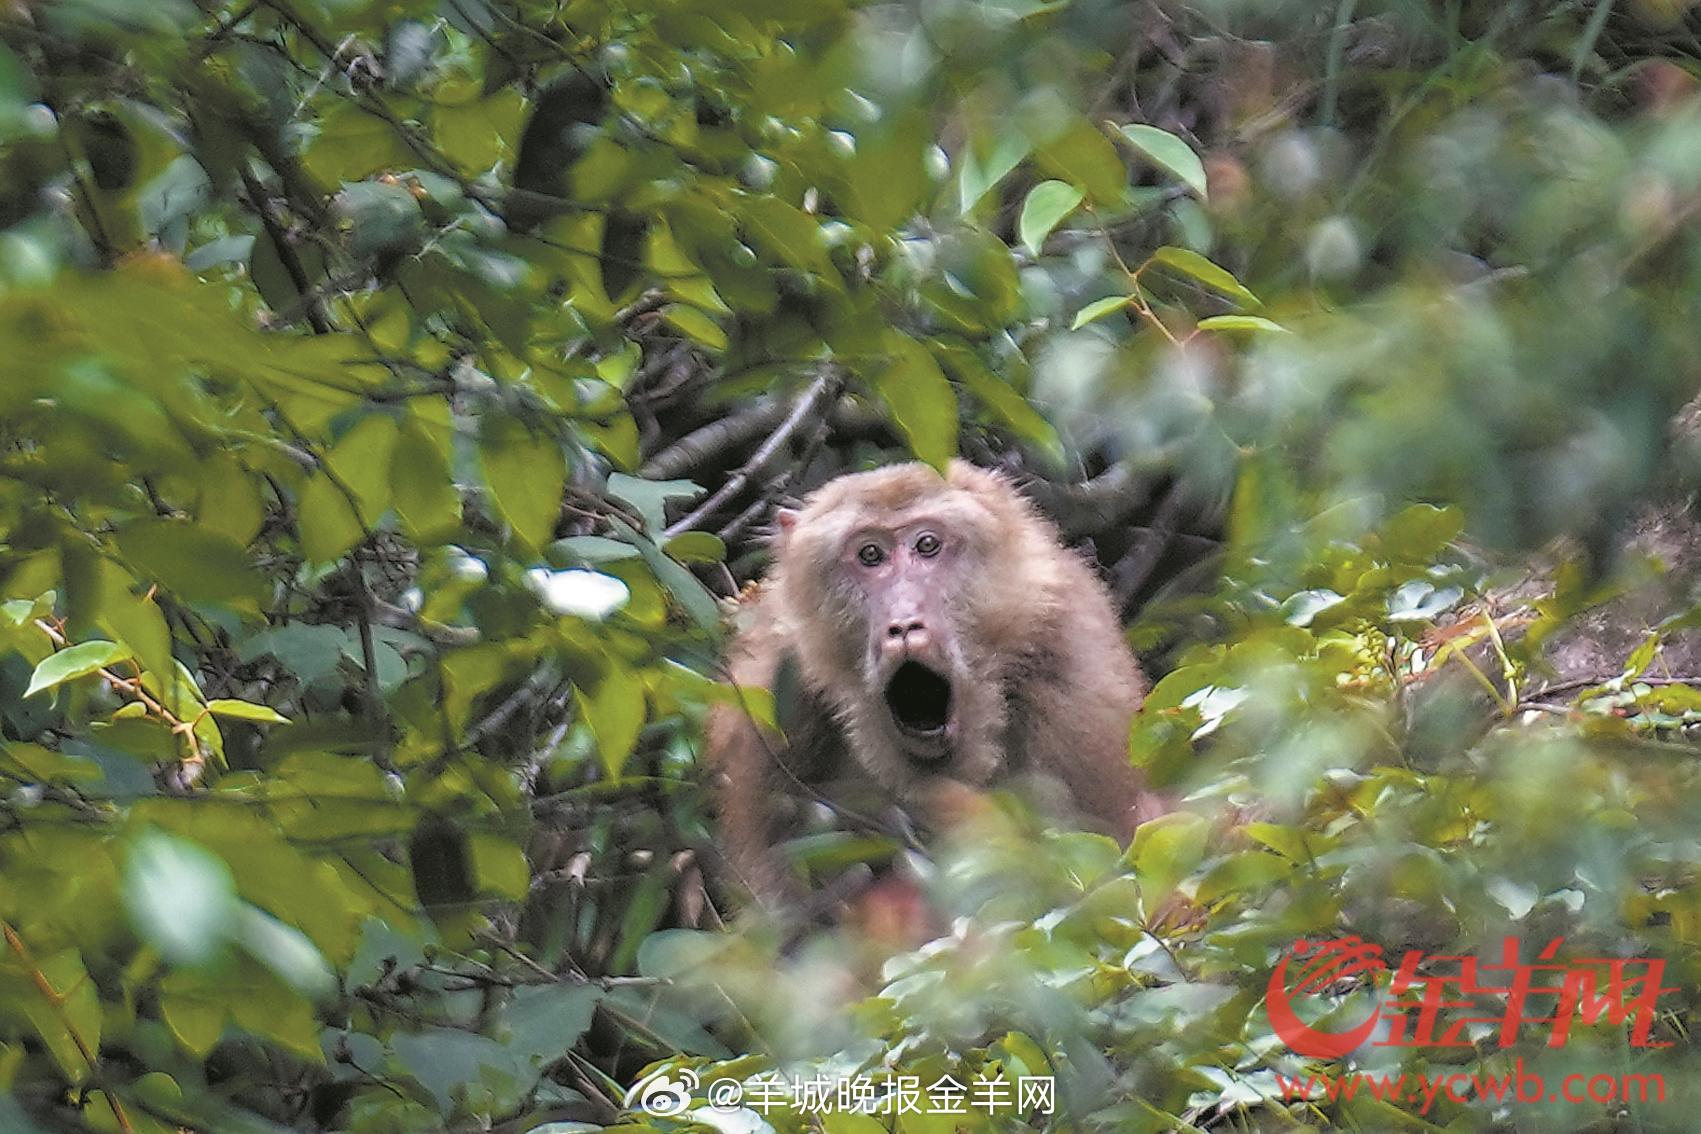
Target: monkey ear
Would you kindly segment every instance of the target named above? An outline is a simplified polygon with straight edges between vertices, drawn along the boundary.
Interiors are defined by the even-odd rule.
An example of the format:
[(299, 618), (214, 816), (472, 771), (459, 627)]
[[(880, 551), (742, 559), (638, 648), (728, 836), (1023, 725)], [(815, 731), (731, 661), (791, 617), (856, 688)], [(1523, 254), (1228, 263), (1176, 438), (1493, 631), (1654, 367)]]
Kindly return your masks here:
[(797, 510), (785, 507), (776, 508), (774, 515), (775, 527), (775, 544), (783, 544), (797, 523), (799, 515)]

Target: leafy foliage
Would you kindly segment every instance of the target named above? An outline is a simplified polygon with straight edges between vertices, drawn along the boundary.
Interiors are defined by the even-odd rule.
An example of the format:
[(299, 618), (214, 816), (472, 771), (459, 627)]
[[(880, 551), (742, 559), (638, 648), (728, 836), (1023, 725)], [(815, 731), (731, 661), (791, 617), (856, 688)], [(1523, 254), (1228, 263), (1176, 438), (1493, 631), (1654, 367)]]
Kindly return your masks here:
[[(1670, 1097), (1623, 1110), (1636, 1129), (1685, 1129), (1698, 963), (1695, 725), (1691, 543), (1643, 517), (1693, 487), (1697, 344), (1701, 113), (1683, 4), (991, 4), (394, 2), (53, 0), (0, 17), (0, 781), (0, 1126), (135, 1132), (671, 1129), (756, 1115), (636, 1116), (626, 1094), (652, 1060), (746, 1082), (762, 1072), (1059, 1077), (1067, 1112), (1051, 1128), (1602, 1128), (1607, 1108), (1281, 1099), (1274, 1080), (1304, 1065), (1273, 1037), (1261, 990), (1293, 940), (1352, 931), (1389, 948), (1459, 953), (1565, 937), (1572, 955), (1652, 955), (1670, 966), (1654, 1052), (1599, 1024), (1542, 1065), (1661, 1072)], [(1144, 600), (1135, 638), (1164, 671), (1131, 738), (1131, 755), (1184, 806), (1123, 849), (1100, 837), (1043, 830), (1011, 800), (948, 840), (926, 880), (954, 931), (896, 958), (849, 929), (796, 944), (719, 928), (693, 745), (702, 708), (732, 697), (770, 719), (783, 713), (715, 680), (722, 610), (771, 505), (837, 470), (907, 453), (938, 465), (960, 451), (1019, 471), (1072, 536), (1091, 535), (1125, 598)], [(871, 1130), (872, 1118), (778, 1107), (772, 1129)], [(1510, 1054), (1486, 1044), (1407, 1064), (1499, 1068)], [(1579, 636), (1599, 646), (1582, 670), (1564, 660)], [(1623, 650), (1600, 611), (1630, 611)], [(1019, 1128), (972, 1112), (948, 1128)]]

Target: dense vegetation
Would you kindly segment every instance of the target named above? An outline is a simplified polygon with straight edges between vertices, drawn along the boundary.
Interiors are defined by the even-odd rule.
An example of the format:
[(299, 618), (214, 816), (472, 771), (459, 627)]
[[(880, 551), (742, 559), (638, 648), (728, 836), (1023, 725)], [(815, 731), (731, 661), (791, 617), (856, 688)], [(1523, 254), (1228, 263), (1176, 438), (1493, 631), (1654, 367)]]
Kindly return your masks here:
[[(1194, 0), (737, 0), (42, 0), (0, 13), (0, 1127), (8, 1131), (422, 1131), (719, 1130), (1690, 1129), (1700, 1083), (1690, 1012), (1701, 995), (1701, 783), (1690, 733), (1701, 718), (1694, 397), (1701, 385), (1701, 26), (1684, 0)], [(734, 693), (716, 677), (725, 603), (761, 567), (760, 534), (775, 503), (849, 467), (960, 454), (1009, 470), (1107, 570), (1158, 680), (1129, 751), (1183, 806), (1124, 850), (1102, 837), (1046, 829), (1011, 800), (920, 865), (950, 934), (894, 958), (878, 924), (794, 937), (731, 920), (695, 749), (703, 708)], [(1541, 1031), (1307, 1059), (1272, 1033), (1270, 973), (1296, 940), (1352, 933), (1401, 954), (1538, 954), (1665, 961), (1651, 1047), (1624, 1021), (1580, 1022), (1562, 1047)], [(744, 1082), (762, 1074), (1058, 1081), (1060, 1114), (856, 1115), (802, 1105), (646, 1118), (626, 1096), (651, 1064)], [(1503, 1074), (1516, 1063), (1544, 1074), (1663, 1074), (1664, 1101), (1284, 1100), (1277, 1077), (1370, 1068)], [(821, 874), (884, 849), (828, 830), (795, 849)], [(1348, 979), (1325, 989), (1351, 1022), (1374, 986)]]

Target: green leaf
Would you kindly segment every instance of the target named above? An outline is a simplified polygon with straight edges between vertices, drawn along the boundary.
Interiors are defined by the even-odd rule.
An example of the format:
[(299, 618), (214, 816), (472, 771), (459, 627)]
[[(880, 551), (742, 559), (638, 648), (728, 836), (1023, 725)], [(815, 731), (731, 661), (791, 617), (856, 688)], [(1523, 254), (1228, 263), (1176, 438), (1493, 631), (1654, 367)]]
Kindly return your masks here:
[(418, 538), (428, 540), (449, 537), (457, 528), (461, 519), (461, 501), (444, 451), (418, 422), (411, 418), (403, 423), (391, 457), (390, 482), (394, 506), (408, 532)]
[(721, 619), (720, 610), (714, 597), (690, 570), (666, 555), (657, 544), (617, 518), (611, 522), (614, 531), (635, 547), (655, 577), (699, 628), (713, 636), (718, 635)]
[(728, 345), (726, 334), (718, 324), (698, 308), (685, 304), (671, 304), (661, 310), (664, 318), (686, 336), (716, 351), (724, 351)]
[(1624, 666), (1624, 677), (1639, 677), (1653, 664), (1660, 651), (1664, 635), (1658, 632), (1648, 634), (1627, 659)]
[(1008, 429), (1017, 437), (1033, 445), (1054, 463), (1061, 464), (1065, 456), (1063, 446), (1055, 428), (1010, 383), (996, 373), (967, 345), (956, 341), (942, 341), (936, 338), (931, 345), (952, 377), (966, 388), (971, 395), (997, 423)]
[[(92, 1070), (82, 1052), (99, 1052), (103, 1017), (97, 986), (89, 975), (79, 951), (72, 946), (37, 963), (37, 971), (47, 990), (38, 989), (32, 982), (18, 992), (18, 1003), (62, 1074), (73, 1084), (82, 1084)], [(53, 1001), (46, 996), (50, 989)]]
[(622, 560), (639, 558), (639, 550), (628, 543), (602, 536), (574, 536), (555, 541), (546, 551), (546, 557), (551, 564), (558, 566), (594, 565)]
[(1113, 313), (1126, 307), (1130, 301), (1129, 296), (1108, 296), (1095, 301), (1082, 308), (1077, 314), (1071, 325), (1071, 330), (1077, 330), (1084, 326), (1100, 320)]
[(1421, 503), (1408, 506), (1389, 520), (1380, 533), (1380, 543), (1384, 554), (1395, 559), (1425, 564), (1460, 534), (1464, 527), (1464, 513), (1456, 506), (1441, 507)]
[(245, 550), (226, 536), (201, 525), (162, 519), (140, 521), (119, 531), (115, 538), (118, 548), (138, 573), (161, 584), (168, 592), (184, 600), (228, 603), (255, 612), (269, 596), (269, 588), (253, 567)]
[(503, 1111), (514, 1104), (535, 1078), (531, 1068), (512, 1052), (488, 1037), (453, 1028), (437, 1027), (418, 1032), (396, 1032), (388, 1043), (400, 1068), (431, 1093), (443, 1115), (453, 1114), (459, 1096), (469, 1108)]
[(312, 1064), (324, 1063), (324, 1053), (319, 1041), (321, 1030), (311, 1002), (295, 992), (252, 958), (240, 956), (234, 964), (230, 979), (240, 993), (227, 994), (226, 1003), (237, 1025), (255, 1036), (272, 1042)]
[(347, 497), (322, 468), (312, 475), (300, 496), (298, 506), (302, 553), (309, 562), (319, 564), (334, 562), (361, 541), (365, 533)]
[(1238, 331), (1290, 333), (1288, 329), (1264, 317), (1251, 315), (1223, 315), (1209, 317), (1199, 321), (1197, 325), (1200, 330), (1215, 331)]
[(313, 563), (331, 563), (357, 544), (391, 505), (391, 459), (399, 435), (395, 418), (383, 413), (366, 415), (335, 444), (325, 458), (325, 467), (316, 471), (301, 494), (298, 511), (303, 553)]
[(775, 197), (764, 195), (747, 199), (739, 213), (743, 228), (756, 248), (780, 263), (797, 267), (836, 281), (838, 277), (833, 266), (819, 220), (801, 209)]
[(590, 690), (575, 688), (575, 700), (596, 741), (599, 755), (609, 779), (618, 779), (643, 727), (646, 715), (646, 699), (643, 685), (631, 671), (614, 662)]
[(1209, 831), (1209, 823), (1201, 816), (1187, 812), (1176, 812), (1140, 824), (1128, 854), (1140, 883), (1142, 904), (1148, 917), (1202, 861)]
[(845, 214), (877, 231), (890, 230), (920, 211), (925, 212), (930, 188), (926, 154), (934, 138), (929, 108), (913, 104), (906, 111), (886, 117), (877, 128), (857, 130), (856, 152), (845, 177)]
[(1054, 177), (1083, 190), (1088, 198), (1102, 205), (1114, 205), (1122, 199), (1127, 183), (1126, 170), (1122, 159), (1109, 139), (1084, 118), (1077, 116), (1062, 129), (1036, 148), (1034, 156), (1037, 164)]
[(1335, 591), (1327, 589), (1313, 589), (1296, 593), (1282, 604), (1280, 612), (1286, 622), (1291, 625), (1302, 627), (1311, 625), (1317, 615), (1343, 602), (1345, 598)]
[(971, 211), (990, 190), (1017, 167), (1030, 152), (1031, 142), (1023, 135), (1011, 129), (990, 138), (983, 136), (972, 139), (963, 149), (958, 173), (959, 195), (959, 211), (965, 214)]
[(221, 699), (208, 700), (207, 709), (212, 713), (227, 717), (265, 723), (290, 723), (289, 719), (268, 706), (235, 699)]
[(1228, 297), (1246, 307), (1259, 307), (1262, 303), (1230, 273), (1205, 257), (1188, 249), (1168, 246), (1157, 249), (1151, 256), (1151, 261), (1183, 274), (1210, 289)]
[(192, 969), (178, 969), (168, 974), (161, 983), (159, 994), (161, 1016), (172, 1035), (185, 1050), (199, 1058), (205, 1058), (221, 1037), (229, 1014), (223, 1000), (224, 991), (211, 979)]
[(1154, 127), (1142, 124), (1131, 124), (1120, 127), (1120, 134), (1135, 151), (1184, 183), (1201, 199), (1207, 198), (1207, 177), (1201, 160), (1188, 144), (1174, 135)]
[(352, 99), (334, 98), (325, 101), (329, 108), (321, 120), (319, 133), (307, 149), (303, 163), (307, 171), (325, 188), (334, 191), (342, 182), (354, 181), (378, 170), (411, 168), (421, 163), (394, 126), (383, 119), (360, 108)]
[(1035, 257), (1040, 255), (1045, 240), (1052, 230), (1078, 206), (1083, 198), (1082, 191), (1061, 181), (1049, 180), (1036, 185), (1029, 193), (1020, 215), (1018, 226), (1021, 241)]
[(663, 550), (671, 557), (684, 563), (717, 563), (725, 560), (727, 550), (724, 542), (713, 533), (692, 531), (683, 533), (667, 540), (663, 545)]
[(519, 539), (531, 548), (541, 549), (549, 543), (560, 511), (567, 471), (560, 445), (552, 436), (534, 432), (509, 415), (486, 415), (479, 439), (479, 452), (485, 479), (498, 510)]
[(959, 423), (956, 394), (930, 352), (918, 342), (895, 330), (886, 336), (889, 360), (874, 378), (874, 388), (887, 406), (895, 423), (918, 458), (941, 470), (956, 452)]
[(614, 472), (608, 478), (607, 489), (609, 494), (635, 507), (643, 520), (645, 529), (652, 533), (660, 533), (666, 526), (665, 514), (666, 502), (673, 500), (692, 500), (705, 495), (705, 489), (691, 481), (682, 479), (657, 481)]
[(92, 674), (103, 668), (132, 657), (131, 652), (123, 646), (110, 641), (92, 640), (68, 647), (49, 656), (36, 666), (24, 694), (27, 697), (71, 680)]
[(454, 84), (445, 83), (435, 91), (436, 103), (430, 114), (433, 140), (444, 155), (461, 167), (475, 173), (482, 173), (503, 157), (511, 155), (518, 145), (526, 103), (519, 91), (511, 88), (498, 91), (486, 98), (467, 101), (445, 96), (445, 89)]
[(529, 890), (531, 874), (524, 850), (510, 839), (493, 834), (475, 833), (467, 840), (478, 891), (508, 901), (520, 901), (525, 899)]
[(595, 1009), (603, 998), (603, 990), (595, 984), (561, 984), (516, 988), (503, 1019), (508, 1032), (508, 1047), (537, 1066), (553, 1062), (576, 1044), (590, 1027)]

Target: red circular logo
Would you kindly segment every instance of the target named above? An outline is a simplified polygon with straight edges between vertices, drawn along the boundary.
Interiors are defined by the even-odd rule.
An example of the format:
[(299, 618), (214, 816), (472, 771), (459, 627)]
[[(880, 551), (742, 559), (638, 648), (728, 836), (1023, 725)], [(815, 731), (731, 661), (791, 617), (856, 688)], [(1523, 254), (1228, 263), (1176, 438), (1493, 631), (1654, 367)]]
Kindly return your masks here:
[[(1294, 997), (1322, 990), (1333, 983), (1358, 974), (1387, 970), (1380, 947), (1353, 936), (1331, 941), (1296, 941), (1289, 954), (1284, 955), (1272, 972), (1267, 988), (1267, 1011), (1275, 1034), (1295, 1053), (1320, 1059), (1337, 1059), (1364, 1044), (1377, 1023), (1377, 1010), (1353, 1029), (1343, 1032), (1321, 1032), (1300, 1019), (1294, 1009)], [(1310, 953), (1313, 959), (1298, 968), (1290, 983), (1290, 961)]]

